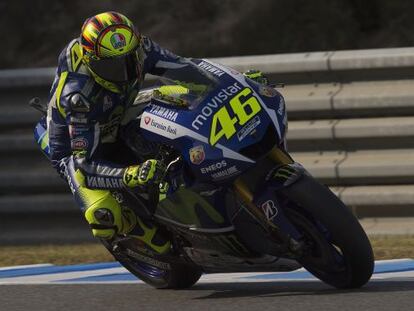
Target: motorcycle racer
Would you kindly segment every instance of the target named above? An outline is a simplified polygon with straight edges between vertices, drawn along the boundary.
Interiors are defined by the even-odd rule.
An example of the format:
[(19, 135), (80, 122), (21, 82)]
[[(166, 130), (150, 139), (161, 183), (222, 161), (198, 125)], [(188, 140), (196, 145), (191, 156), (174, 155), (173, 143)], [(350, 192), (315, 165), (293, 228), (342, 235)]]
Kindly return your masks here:
[[(59, 63), (51, 90), (47, 116), (47, 124), (52, 165), (65, 178), (95, 237), (106, 239), (111, 239), (116, 234), (129, 234), (144, 242), (153, 250), (160, 253), (168, 251), (171, 242), (160, 234), (159, 230), (138, 217), (122, 201), (122, 190), (128, 188), (140, 192), (145, 196), (146, 187), (154, 181), (160, 168), (156, 160), (151, 159), (151, 144), (143, 142), (139, 135), (139, 122), (135, 121), (124, 124), (122, 122), (142, 85), (146, 73), (159, 75), (169, 68), (179, 67), (183, 59), (169, 51), (162, 48), (149, 38), (141, 35), (128, 18), (118, 12), (105, 12), (87, 19), (82, 28), (80, 37), (73, 40), (64, 48), (59, 57)], [(132, 152), (131, 141), (141, 141), (139, 153)], [(147, 161), (138, 164), (136, 158)]]

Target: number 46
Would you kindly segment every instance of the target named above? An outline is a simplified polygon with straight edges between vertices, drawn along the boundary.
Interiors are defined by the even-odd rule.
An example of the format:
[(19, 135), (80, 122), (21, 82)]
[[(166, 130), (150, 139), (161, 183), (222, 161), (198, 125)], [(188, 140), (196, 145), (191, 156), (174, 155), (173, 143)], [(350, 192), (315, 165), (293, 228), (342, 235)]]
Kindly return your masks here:
[(231, 117), (226, 106), (221, 107), (213, 116), (209, 141), (211, 145), (215, 145), (224, 135), (229, 140), (237, 131), (235, 125), (238, 124), (242, 126), (251, 119), (259, 112), (261, 111), (261, 106), (256, 97), (250, 94), (253, 92), (250, 88), (244, 88), (230, 100), (230, 106), (236, 117)]

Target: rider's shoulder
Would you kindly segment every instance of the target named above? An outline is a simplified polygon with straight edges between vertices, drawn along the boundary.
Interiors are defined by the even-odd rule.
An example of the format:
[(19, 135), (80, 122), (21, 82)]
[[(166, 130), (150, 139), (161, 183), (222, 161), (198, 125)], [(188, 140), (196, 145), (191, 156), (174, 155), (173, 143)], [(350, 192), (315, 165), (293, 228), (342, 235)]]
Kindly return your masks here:
[(61, 52), (58, 59), (58, 71), (62, 73), (62, 72), (75, 73), (88, 76), (90, 75), (86, 67), (82, 62), (81, 51), (80, 43), (78, 38), (75, 38), (66, 45)]
[(144, 51), (147, 52), (147, 53), (152, 51), (152, 50), (157, 44), (151, 40), (148, 36), (144, 35), (142, 35), (142, 42), (141, 40), (143, 47)]

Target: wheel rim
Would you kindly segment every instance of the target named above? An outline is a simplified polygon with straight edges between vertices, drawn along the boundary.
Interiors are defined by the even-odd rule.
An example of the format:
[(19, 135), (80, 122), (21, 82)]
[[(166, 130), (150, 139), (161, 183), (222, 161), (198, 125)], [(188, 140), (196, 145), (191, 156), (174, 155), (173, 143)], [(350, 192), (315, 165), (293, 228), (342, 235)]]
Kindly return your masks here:
[(349, 270), (350, 268), (342, 249), (337, 245), (330, 241), (328, 236), (319, 229), (320, 225), (316, 225), (301, 213), (290, 208), (286, 213), (290, 220), (303, 235), (305, 240), (305, 244), (308, 246), (304, 256), (299, 260), (305, 268), (314, 275), (325, 282), (338, 285), (349, 283)]
[(167, 271), (162, 269), (140, 261), (134, 258), (130, 258), (128, 255), (128, 259), (130, 267), (134, 269), (139, 271), (139, 272), (148, 276), (148, 277), (155, 278), (160, 278), (164, 277)]

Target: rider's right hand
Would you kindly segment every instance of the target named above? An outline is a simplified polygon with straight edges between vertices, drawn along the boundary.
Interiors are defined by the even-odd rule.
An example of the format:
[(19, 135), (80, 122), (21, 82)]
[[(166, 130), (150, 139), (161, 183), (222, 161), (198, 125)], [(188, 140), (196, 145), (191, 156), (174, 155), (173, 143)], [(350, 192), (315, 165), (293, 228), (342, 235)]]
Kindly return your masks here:
[(156, 182), (160, 172), (160, 167), (158, 161), (154, 159), (146, 161), (140, 165), (131, 166), (127, 168), (124, 173), (123, 180), (124, 184), (128, 187), (132, 188), (142, 186), (146, 186), (152, 183)]

